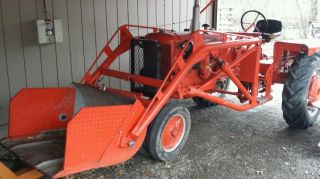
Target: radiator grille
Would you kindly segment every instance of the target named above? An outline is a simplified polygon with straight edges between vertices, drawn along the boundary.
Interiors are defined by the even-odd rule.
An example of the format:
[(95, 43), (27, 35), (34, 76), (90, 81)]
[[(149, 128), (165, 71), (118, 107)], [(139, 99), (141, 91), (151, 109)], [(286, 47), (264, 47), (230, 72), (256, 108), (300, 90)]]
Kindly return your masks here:
[[(140, 75), (140, 73), (144, 66), (144, 50), (141, 41), (138, 41), (137, 43), (132, 46), (134, 52), (132, 52), (133, 54), (133, 56), (131, 64), (133, 64), (132, 74)], [(133, 88), (139, 87), (143, 87), (143, 85), (141, 84), (136, 83), (132, 83), (133, 87), (132, 85)]]
[[(131, 73), (147, 77), (156, 79), (160, 79), (162, 78), (161, 73), (161, 46), (159, 42), (158, 41), (142, 39), (133, 39), (131, 43)], [(155, 91), (154, 87), (149, 87), (142, 84), (137, 84), (139, 83), (132, 82), (131, 85), (131, 90), (133, 91), (145, 93), (150, 93), (145, 91)]]

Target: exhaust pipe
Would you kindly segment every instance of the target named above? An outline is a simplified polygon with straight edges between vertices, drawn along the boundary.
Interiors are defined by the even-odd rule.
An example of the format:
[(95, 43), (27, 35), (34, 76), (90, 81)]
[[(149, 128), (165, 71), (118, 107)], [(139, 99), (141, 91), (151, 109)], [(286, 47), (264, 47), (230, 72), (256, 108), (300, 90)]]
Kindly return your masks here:
[(198, 30), (200, 30), (200, 9), (199, 0), (195, 0), (195, 2), (193, 8), (193, 14), (191, 28), (192, 32), (194, 32)]

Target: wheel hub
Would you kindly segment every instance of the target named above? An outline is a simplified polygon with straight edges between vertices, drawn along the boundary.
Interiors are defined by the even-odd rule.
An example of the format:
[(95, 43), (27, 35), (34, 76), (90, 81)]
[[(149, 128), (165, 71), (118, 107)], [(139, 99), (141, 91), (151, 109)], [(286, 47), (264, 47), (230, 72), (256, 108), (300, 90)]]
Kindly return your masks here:
[(178, 147), (181, 142), (185, 132), (185, 122), (184, 118), (180, 115), (176, 115), (169, 119), (163, 130), (162, 137), (161, 142), (162, 140), (162, 147), (166, 152), (170, 152), (174, 150)]

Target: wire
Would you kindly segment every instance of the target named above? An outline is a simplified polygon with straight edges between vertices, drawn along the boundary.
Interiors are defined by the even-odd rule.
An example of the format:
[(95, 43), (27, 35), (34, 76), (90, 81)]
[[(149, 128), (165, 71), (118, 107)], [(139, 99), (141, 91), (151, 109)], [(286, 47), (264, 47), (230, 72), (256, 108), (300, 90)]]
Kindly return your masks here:
[[(46, 0), (44, 0), (44, 10), (45, 16), (45, 20), (52, 20), (52, 18), (51, 14), (47, 9), (47, 5)], [(49, 19), (48, 17), (49, 15)]]

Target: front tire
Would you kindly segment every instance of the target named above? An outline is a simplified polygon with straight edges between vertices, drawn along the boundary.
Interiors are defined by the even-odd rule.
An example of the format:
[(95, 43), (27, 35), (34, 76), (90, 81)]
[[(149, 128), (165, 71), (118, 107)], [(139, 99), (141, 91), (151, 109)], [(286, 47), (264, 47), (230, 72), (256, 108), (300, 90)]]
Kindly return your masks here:
[(175, 103), (169, 103), (162, 109), (151, 124), (150, 124), (144, 145), (147, 149), (151, 156), (157, 160), (162, 161), (167, 161), (172, 159), (177, 156), (184, 146), (187, 140), (190, 130), (191, 123), (190, 116), (188, 109)]
[(319, 109), (309, 104), (308, 97), (309, 86), (312, 78), (316, 74), (317, 70), (320, 66), (320, 54), (317, 53), (310, 57), (306, 56), (300, 59), (296, 59), (289, 70), (287, 78), (284, 81), (284, 86), (282, 96), (282, 104), (283, 116), (287, 124), (292, 127), (299, 128), (306, 128), (312, 126), (314, 122), (318, 119), (320, 113)]

